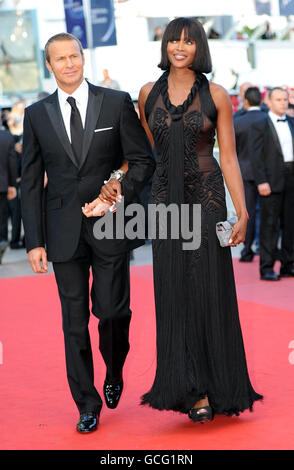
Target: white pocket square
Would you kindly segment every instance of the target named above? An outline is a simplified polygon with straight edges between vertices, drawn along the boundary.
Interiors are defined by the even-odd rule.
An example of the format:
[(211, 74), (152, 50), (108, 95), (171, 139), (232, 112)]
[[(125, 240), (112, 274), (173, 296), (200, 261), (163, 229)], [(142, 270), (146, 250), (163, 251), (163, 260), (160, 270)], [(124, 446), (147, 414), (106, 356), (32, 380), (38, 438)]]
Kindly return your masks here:
[(94, 130), (95, 134), (97, 132), (105, 131), (113, 129), (113, 125), (112, 127), (103, 128), (97, 129)]

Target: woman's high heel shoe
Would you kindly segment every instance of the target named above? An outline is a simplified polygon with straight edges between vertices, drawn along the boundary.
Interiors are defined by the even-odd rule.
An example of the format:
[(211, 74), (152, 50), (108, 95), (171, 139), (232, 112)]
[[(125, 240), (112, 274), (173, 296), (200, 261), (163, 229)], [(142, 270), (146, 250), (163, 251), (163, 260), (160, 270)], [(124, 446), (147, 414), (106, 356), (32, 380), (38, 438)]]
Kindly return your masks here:
[(188, 415), (190, 419), (195, 422), (199, 422), (202, 424), (207, 421), (212, 421), (214, 417), (214, 411), (212, 407), (210, 406), (202, 406), (204, 407), (190, 409)]

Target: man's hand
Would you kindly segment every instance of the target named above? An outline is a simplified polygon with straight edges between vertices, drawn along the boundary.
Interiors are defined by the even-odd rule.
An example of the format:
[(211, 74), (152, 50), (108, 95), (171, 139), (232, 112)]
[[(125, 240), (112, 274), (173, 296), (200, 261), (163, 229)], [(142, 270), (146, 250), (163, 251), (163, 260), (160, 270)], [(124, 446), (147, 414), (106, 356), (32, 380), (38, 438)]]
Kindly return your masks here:
[(271, 188), (269, 184), (270, 183), (262, 183), (257, 186), (259, 194), (262, 196), (269, 196), (271, 193)]
[(17, 191), (15, 187), (11, 186), (9, 186), (7, 192), (7, 200), (11, 200), (15, 198), (17, 195)]
[(117, 197), (121, 195), (121, 184), (117, 179), (113, 178), (112, 178), (109, 182), (102, 186), (101, 191), (99, 196), (102, 201), (111, 203), (112, 204), (116, 201)]
[(16, 152), (21, 153), (22, 153), (22, 144), (19, 142), (15, 144), (15, 148)]
[(28, 259), (32, 268), (32, 270), (36, 273), (48, 273), (47, 254), (45, 248), (41, 247), (38, 247), (33, 249), (28, 252)]

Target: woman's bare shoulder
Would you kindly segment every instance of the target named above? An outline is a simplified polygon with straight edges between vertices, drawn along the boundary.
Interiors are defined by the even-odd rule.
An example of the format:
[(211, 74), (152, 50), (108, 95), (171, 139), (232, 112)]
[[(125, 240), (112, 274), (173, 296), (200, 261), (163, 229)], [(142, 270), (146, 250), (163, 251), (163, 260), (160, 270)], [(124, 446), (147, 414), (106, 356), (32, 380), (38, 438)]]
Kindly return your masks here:
[(215, 103), (216, 105), (225, 103), (223, 102), (228, 102), (229, 99), (230, 101), (229, 95), (226, 89), (221, 85), (217, 84), (213, 82), (209, 82), (210, 92)]
[(147, 83), (141, 87), (139, 94), (139, 99), (140, 99), (145, 102), (155, 83), (156, 82), (149, 82)]

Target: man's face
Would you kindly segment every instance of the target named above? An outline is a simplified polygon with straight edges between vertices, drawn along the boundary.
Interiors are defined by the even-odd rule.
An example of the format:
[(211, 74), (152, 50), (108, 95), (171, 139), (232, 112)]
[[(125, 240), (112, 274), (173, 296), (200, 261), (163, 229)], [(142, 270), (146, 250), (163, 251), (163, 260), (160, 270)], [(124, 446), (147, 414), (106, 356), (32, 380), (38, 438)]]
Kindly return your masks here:
[(81, 52), (78, 43), (74, 40), (59, 40), (57, 41), (53, 41), (49, 46), (48, 52), (50, 58), (50, 62), (46, 61), (46, 64), (49, 71), (54, 74), (57, 84), (61, 89), (70, 94), (82, 83), (83, 79), (84, 56)]
[(268, 104), (271, 111), (276, 114), (280, 116), (282, 116), (286, 111), (288, 107), (288, 94), (286, 91), (280, 90), (274, 90), (272, 93), (271, 97), (268, 101)]

